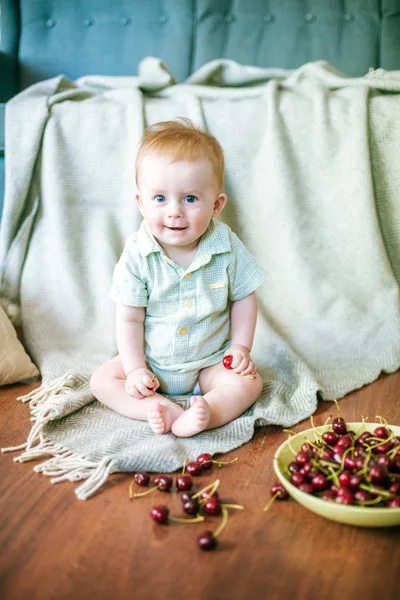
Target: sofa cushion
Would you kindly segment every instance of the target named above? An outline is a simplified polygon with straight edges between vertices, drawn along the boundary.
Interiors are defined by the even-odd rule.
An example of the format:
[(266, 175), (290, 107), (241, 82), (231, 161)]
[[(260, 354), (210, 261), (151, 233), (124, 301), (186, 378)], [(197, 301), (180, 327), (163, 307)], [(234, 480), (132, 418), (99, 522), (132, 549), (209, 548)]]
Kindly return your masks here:
[[(266, 2), (262, 0), (237, 0), (233, 3), (229, 0), (204, 0), (196, 4), (198, 29), (195, 47), (193, 70), (212, 60), (219, 58), (230, 58), (244, 64), (266, 67), (296, 68), (307, 62), (325, 60), (348, 76), (363, 76), (371, 67), (386, 66), (379, 63), (380, 53), (382, 20), (380, 3), (375, 0), (346, 3), (341, 0), (330, 0), (326, 2), (301, 2), (293, 0)], [(399, 68), (400, 58), (399, 43), (393, 29), (391, 47), (386, 40), (388, 60), (391, 55)], [(398, 6), (398, 0), (385, 0), (387, 14)], [(395, 26), (393, 18), (388, 24)]]
[(20, 5), (21, 36), (19, 49), (20, 67), (20, 89), (24, 88), (35, 82), (62, 74), (73, 80), (86, 74), (121, 75), (136, 75), (138, 63), (144, 56), (156, 56), (165, 60), (179, 80), (189, 76), (193, 28), (193, 0), (167, 0), (163, 2), (144, 2), (140, 0), (98, 0), (94, 2), (83, 2), (79, 0), (53, 0), (49, 3), (38, 0), (21, 0)]

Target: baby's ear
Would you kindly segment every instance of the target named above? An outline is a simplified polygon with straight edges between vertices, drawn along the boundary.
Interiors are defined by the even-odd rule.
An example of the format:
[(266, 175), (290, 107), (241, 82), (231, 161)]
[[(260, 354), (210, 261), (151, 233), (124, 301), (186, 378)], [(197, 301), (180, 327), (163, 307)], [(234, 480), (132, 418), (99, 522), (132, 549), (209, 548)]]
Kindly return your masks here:
[(214, 202), (213, 216), (216, 217), (223, 209), (227, 201), (227, 197), (225, 193), (220, 193), (217, 197)]
[(135, 195), (135, 199), (138, 207), (141, 212), (142, 208), (140, 196), (137, 192)]

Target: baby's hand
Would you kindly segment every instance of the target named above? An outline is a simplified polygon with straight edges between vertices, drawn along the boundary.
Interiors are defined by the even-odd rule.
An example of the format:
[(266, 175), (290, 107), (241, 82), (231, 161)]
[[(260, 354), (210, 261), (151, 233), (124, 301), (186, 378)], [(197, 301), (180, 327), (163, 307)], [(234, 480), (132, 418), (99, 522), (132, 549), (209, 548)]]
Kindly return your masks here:
[(129, 395), (139, 399), (153, 395), (160, 385), (155, 375), (147, 368), (138, 368), (128, 374), (125, 384), (125, 391)]
[(232, 355), (232, 359), (231, 368), (234, 372), (243, 375), (256, 375), (257, 371), (257, 367), (253, 362), (250, 356), (250, 351), (244, 346), (237, 344), (233, 344), (225, 351), (225, 356)]

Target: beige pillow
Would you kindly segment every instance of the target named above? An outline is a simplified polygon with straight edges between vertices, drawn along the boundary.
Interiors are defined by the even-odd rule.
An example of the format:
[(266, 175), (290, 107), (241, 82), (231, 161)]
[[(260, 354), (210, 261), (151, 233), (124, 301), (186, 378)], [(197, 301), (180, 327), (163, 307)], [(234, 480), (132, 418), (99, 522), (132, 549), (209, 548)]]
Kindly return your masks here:
[(0, 386), (18, 382), (25, 379), (30, 379), (39, 375), (39, 371), (26, 353), (23, 346), (17, 337), (16, 331), (0, 303)]

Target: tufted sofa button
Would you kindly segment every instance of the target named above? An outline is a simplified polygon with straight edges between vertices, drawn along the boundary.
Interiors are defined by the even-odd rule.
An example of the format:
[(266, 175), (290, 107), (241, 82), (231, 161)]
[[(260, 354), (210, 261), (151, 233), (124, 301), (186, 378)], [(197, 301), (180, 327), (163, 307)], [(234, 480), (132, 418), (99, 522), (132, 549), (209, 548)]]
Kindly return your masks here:
[(94, 20), (90, 18), (86, 19), (84, 19), (83, 23), (85, 27), (90, 27), (94, 25)]
[(237, 19), (235, 15), (229, 14), (231, 15), (226, 15), (224, 19), (227, 24), (231, 24), (235, 22)]
[(345, 13), (344, 16), (344, 20), (347, 22), (352, 22), (356, 19), (355, 18), (354, 14), (350, 13)]
[(159, 22), (164, 24), (165, 23), (168, 21), (168, 17), (165, 15), (161, 15), (158, 20), (159, 20)]
[(315, 22), (317, 18), (316, 15), (315, 15), (311, 13), (307, 13), (305, 16), (305, 20), (309, 23), (311, 23)]
[(48, 19), (46, 22), (46, 26), (47, 28), (51, 28), (55, 27), (56, 23), (57, 22), (53, 19)]
[(264, 21), (270, 24), (274, 23), (276, 19), (275, 15), (271, 14), (269, 14), (264, 16)]
[(132, 19), (129, 17), (124, 17), (123, 19), (122, 17), (120, 21), (121, 25), (126, 26), (130, 25), (132, 23)]

